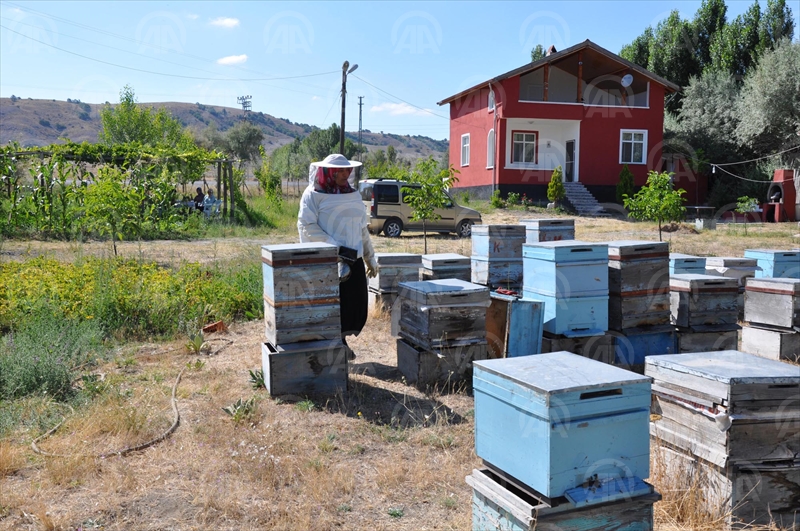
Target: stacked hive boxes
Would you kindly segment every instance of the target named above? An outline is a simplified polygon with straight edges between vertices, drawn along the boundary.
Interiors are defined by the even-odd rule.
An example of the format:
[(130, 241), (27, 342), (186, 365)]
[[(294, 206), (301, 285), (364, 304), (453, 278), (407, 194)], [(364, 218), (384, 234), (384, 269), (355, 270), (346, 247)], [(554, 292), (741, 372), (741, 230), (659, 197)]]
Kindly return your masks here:
[(469, 257), (453, 253), (442, 253), (438, 254), (428, 254), (422, 255), (422, 267), (419, 273), (419, 280), (423, 281), (449, 279), (457, 279), (469, 282), (471, 279), (471, 267)]
[(347, 355), (341, 337), (338, 266), (338, 247), (329, 244), (313, 243), (262, 246), (262, 255), (266, 334), (267, 342), (262, 345), (262, 361), (265, 383), (271, 395), (294, 394), (331, 394), (347, 388)]
[[(523, 245), (523, 267), (524, 273), (523, 298), (544, 301), (544, 335), (542, 346), (544, 352), (566, 349), (565, 342), (577, 343), (591, 343), (596, 346), (608, 345), (605, 339), (595, 339), (591, 336), (603, 337), (608, 327), (608, 250), (606, 244), (590, 243), (574, 240), (527, 244)], [(583, 356), (597, 357), (584, 348)], [(607, 360), (611, 348), (605, 351)]]
[(575, 236), (574, 219), (557, 219), (524, 219), (519, 222), (526, 227), (526, 243), (533, 243), (549, 241), (574, 240)]
[(472, 251), (471, 262), (472, 274), (471, 279), (473, 283), (485, 285), (491, 288), (502, 288), (518, 291), (522, 284), (523, 269), (522, 264), (522, 246), (525, 242), (526, 236), (526, 227), (522, 225), (477, 225), (472, 228)]
[(739, 320), (743, 320), (744, 312), (744, 298), (745, 282), (746, 278), (754, 278), (758, 270), (757, 260), (748, 258), (730, 257), (706, 257), (706, 275), (721, 276), (736, 279), (739, 287), (738, 308), (738, 316)]
[(649, 476), (649, 450), (650, 378), (566, 352), (555, 353), (475, 362), (473, 385), (475, 400), (475, 450), (489, 470), (475, 470), (466, 480), (473, 488), (473, 529), (531, 529), (534, 522), (537, 529), (573, 528), (567, 522), (582, 522), (575, 529), (601, 529), (609, 520), (624, 529), (652, 529), (652, 505), (659, 497), (643, 479)]
[(542, 353), (542, 331), (544, 312), (544, 303), (536, 300), (524, 299), (514, 295), (499, 293), (495, 291), (490, 293), (491, 303), (487, 311), (486, 322), (487, 338), (490, 358), (512, 357)]
[(650, 433), (661, 445), (654, 453), (657, 465), (672, 477), (691, 472), (685, 483), (701, 490), (710, 510), (720, 516), (731, 516), (742, 523), (767, 525), (772, 518), (779, 528), (788, 529), (800, 524), (800, 513), (797, 502), (800, 497), (800, 374), (796, 366), (732, 350), (728, 351), (647, 357), (645, 374), (653, 378), (653, 420)]
[(466, 373), (474, 359), (485, 359), (487, 355), (486, 326), (486, 312), (490, 302), (489, 291), (486, 287), (455, 279), (401, 283), (399, 292), (400, 312), (397, 346), (398, 367), (408, 383), (424, 386), (438, 382), (458, 380)]
[(702, 352), (733, 349), (738, 347), (738, 287), (736, 279), (706, 275), (683, 274), (670, 276), (670, 304), (673, 324), (678, 327), (678, 351), (683, 353), (690, 352)]
[(669, 244), (664, 242), (624, 240), (608, 242), (609, 306), (609, 328), (614, 339), (615, 353), (614, 363), (640, 373), (644, 370), (644, 358), (648, 355), (672, 354), (676, 352), (676, 336), (674, 328), (670, 323)]
[(784, 359), (795, 362), (800, 362), (800, 279), (782, 278), (747, 278), (745, 296), (745, 320), (749, 324), (742, 329), (742, 351), (773, 359)]
[(678, 253), (669, 253), (670, 262), (669, 275), (682, 274), (706, 274), (706, 258)]
[(744, 254), (745, 258), (753, 259), (757, 261), (757, 269), (755, 274), (755, 278), (789, 278), (800, 279), (800, 250), (772, 250), (756, 249), (754, 250), (745, 250)]
[(375, 257), (378, 265), (378, 271), (375, 277), (369, 279), (369, 300), (370, 306), (385, 309), (391, 308), (397, 296), (398, 286), (401, 282), (418, 281), (421, 262), (421, 256), (417, 254), (401, 253), (376, 253)]

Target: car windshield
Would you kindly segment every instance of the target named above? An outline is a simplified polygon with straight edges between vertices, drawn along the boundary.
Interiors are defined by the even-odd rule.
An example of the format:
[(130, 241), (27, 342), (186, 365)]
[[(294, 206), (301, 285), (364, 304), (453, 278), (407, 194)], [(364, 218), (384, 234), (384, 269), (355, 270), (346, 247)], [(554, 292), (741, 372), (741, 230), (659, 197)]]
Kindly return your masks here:
[(365, 182), (361, 182), (359, 185), (359, 192), (361, 196), (363, 201), (371, 201), (373, 194), (373, 183)]

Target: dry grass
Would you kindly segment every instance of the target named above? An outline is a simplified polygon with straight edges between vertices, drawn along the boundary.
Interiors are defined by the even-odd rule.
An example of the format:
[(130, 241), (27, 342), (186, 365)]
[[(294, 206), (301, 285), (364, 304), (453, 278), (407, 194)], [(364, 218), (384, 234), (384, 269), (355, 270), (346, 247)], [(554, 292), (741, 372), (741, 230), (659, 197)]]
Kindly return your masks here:
[[(348, 394), (316, 402), (312, 411), (303, 411), (291, 401), (276, 400), (250, 387), (247, 370), (260, 367), (263, 321), (231, 326), (223, 335), (233, 343), (185, 371), (178, 393), (181, 423), (177, 431), (163, 443), (123, 458), (44, 458), (33, 453), (28, 445), (41, 431), (23, 428), (0, 442), (0, 530), (70, 530), (102, 525), (105, 530), (289, 530), (366, 529), (377, 530), (467, 529), (471, 528), (471, 491), (463, 478), (481, 464), (474, 453), (473, 403), (468, 389), (439, 389), (426, 394), (404, 384), (396, 368), (396, 353), (387, 313), (373, 311), (362, 336), (348, 341), (358, 356), (351, 366), (350, 388)], [(177, 373), (198, 358), (187, 355), (180, 340), (168, 345), (128, 345), (117, 357), (136, 359), (136, 365), (98, 367), (110, 389), (89, 408), (80, 411), (40, 447), (53, 453), (100, 453), (147, 440), (170, 424), (169, 391)], [(205, 242), (170, 242), (122, 243), (121, 254), (166, 263), (242, 258), (255, 261), (260, 244), (295, 241), (294, 232), (283, 232), (262, 240), (228, 239)], [(795, 226), (749, 226), (747, 237), (726, 229), (700, 234), (681, 231), (668, 234), (674, 251), (701, 254), (741, 255), (745, 248), (798, 246), (791, 234)], [(708, 516), (694, 484), (678, 481), (690, 475), (666, 474), (654, 463), (652, 478), (665, 499), (655, 506), (658, 530), (721, 529), (718, 516)], [(43, 253), (68, 259), (109, 252), (106, 243), (6, 242), (2, 246), (3, 259), (21, 259)], [(601, 219), (577, 219), (577, 238), (593, 241), (616, 239), (658, 239), (654, 225)], [(373, 238), (378, 251), (422, 252), (422, 235), (413, 233), (397, 239)], [(255, 396), (258, 407), (250, 420), (235, 425), (221, 408)], [(471, 254), (469, 240), (431, 236), (428, 251)], [(524, 217), (544, 217), (521, 211), (502, 211), (484, 215), (485, 223), (513, 223)]]

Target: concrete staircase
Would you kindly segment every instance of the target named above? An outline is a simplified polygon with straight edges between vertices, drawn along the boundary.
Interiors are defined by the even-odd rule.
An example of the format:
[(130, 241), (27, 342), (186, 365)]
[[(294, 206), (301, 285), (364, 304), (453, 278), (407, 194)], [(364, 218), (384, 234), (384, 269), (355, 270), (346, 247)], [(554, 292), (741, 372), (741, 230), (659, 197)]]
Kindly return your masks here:
[(581, 182), (564, 182), (564, 186), (566, 191), (566, 198), (579, 215), (583, 216), (602, 217), (611, 217), (600, 205), (595, 198), (585, 187)]

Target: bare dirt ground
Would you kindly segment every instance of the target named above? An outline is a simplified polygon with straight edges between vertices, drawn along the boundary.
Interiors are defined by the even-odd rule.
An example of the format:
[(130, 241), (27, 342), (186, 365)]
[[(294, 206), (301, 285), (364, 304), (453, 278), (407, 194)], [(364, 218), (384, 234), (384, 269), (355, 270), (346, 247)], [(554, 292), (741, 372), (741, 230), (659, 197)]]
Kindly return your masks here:
[[(362, 529), (378, 530), (471, 529), (471, 490), (463, 479), (481, 464), (474, 452), (474, 412), (470, 388), (465, 385), (425, 393), (405, 384), (396, 368), (396, 351), (387, 316), (373, 312), (362, 335), (348, 342), (358, 356), (351, 364), (348, 394), (308, 403), (299, 398), (275, 399), (250, 385), (248, 371), (260, 367), (264, 322), (239, 323), (209, 337), (208, 351), (191, 356), (182, 342), (126, 345), (117, 352), (115, 359), (94, 371), (108, 386), (105, 399), (78, 414), (65, 410), (66, 424), (39, 444), (40, 449), (66, 457), (44, 457), (31, 451), (30, 443), (40, 431), (20, 432), (0, 442), (0, 530), (297, 530)], [(230, 238), (206, 241), (121, 243), (120, 255), (172, 264), (183, 261), (257, 260), (261, 244), (296, 241), (292, 232), (257, 239)], [(748, 236), (725, 229), (698, 235), (685, 228), (669, 234), (674, 252), (741, 256), (744, 248), (789, 248), (798, 246), (795, 224), (751, 226)], [(109, 243), (6, 242), (0, 248), (3, 261), (47, 254), (67, 259), (111, 253)], [(577, 238), (593, 241), (620, 239), (658, 239), (653, 225), (601, 219), (577, 219)], [(183, 371), (176, 395), (181, 424), (166, 440), (140, 452), (103, 458), (95, 456), (147, 441), (171, 424), (170, 396), (176, 377)], [(378, 251), (422, 252), (422, 238), (415, 232), (397, 239), (374, 237)], [(438, 236), (429, 239), (429, 252), (471, 253), (469, 240)], [(238, 424), (221, 409), (240, 399), (255, 398), (255, 412)], [(512, 223), (532, 215), (518, 210), (484, 215), (486, 224)], [(680, 529), (668, 514), (661, 514), (659, 529)]]

